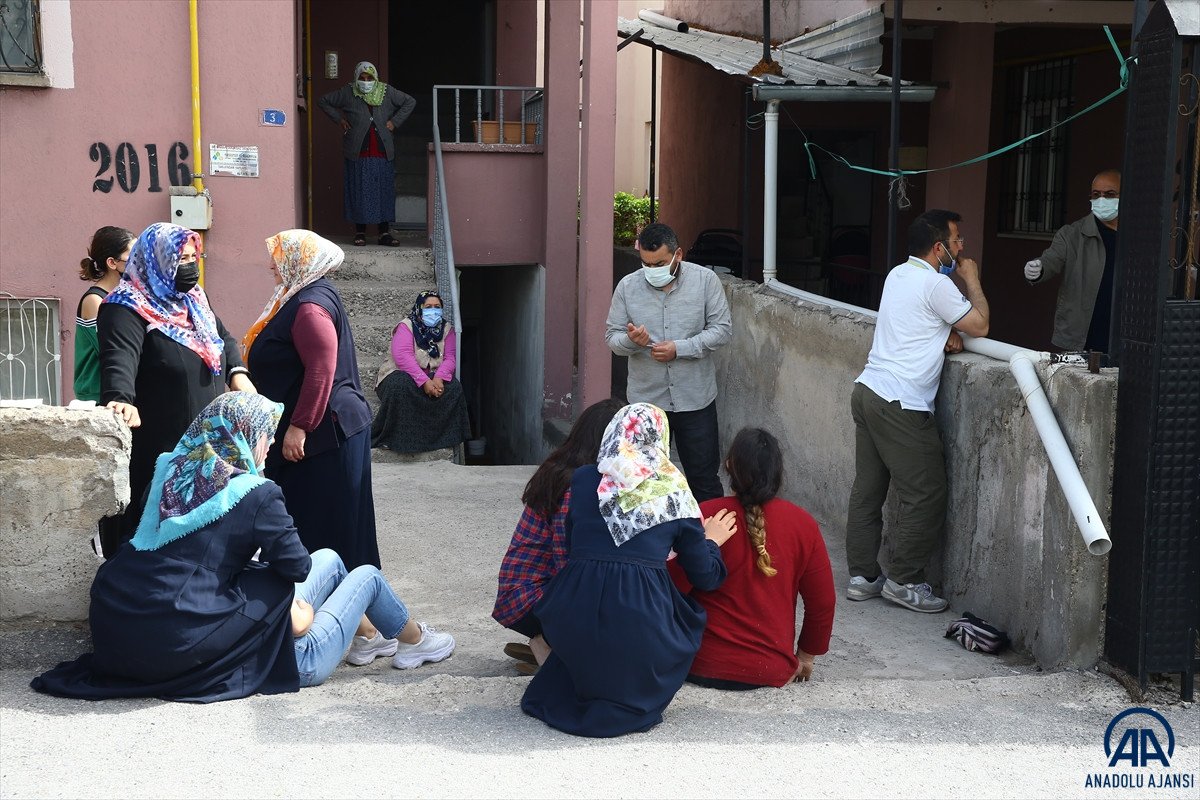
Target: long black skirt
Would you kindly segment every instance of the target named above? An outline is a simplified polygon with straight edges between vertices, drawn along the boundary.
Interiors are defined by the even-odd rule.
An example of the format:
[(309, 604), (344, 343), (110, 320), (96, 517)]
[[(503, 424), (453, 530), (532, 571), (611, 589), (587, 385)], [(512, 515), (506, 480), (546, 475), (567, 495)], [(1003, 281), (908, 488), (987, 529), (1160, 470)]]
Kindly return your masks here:
[(471, 435), (465, 396), (460, 382), (455, 380), (446, 381), (443, 396), (435, 399), (426, 395), (409, 374), (401, 370), (396, 370), (388, 375), (375, 390), (382, 404), (372, 424), (371, 437), (373, 447), (385, 448), (400, 453), (418, 453), (454, 447), (468, 439)]
[(344, 440), (339, 447), (293, 462), (282, 460), (270, 477), (281, 487), (286, 505), (305, 547), (310, 553), (328, 547), (338, 553), (348, 571), (365, 564), (381, 567), (377, 539), (371, 475), (370, 433), (365, 429)]

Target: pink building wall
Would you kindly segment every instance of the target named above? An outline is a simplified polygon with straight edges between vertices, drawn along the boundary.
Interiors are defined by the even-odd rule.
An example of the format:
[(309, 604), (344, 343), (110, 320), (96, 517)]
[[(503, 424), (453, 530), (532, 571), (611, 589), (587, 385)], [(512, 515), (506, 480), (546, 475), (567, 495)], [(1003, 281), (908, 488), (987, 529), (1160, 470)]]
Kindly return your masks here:
[(743, 110), (742, 85), (709, 67), (665, 53), (660, 60), (663, 90), (660, 143), (662, 163), (670, 166), (659, 173), (661, 205), (660, 220), (674, 229), (685, 252), (702, 229), (715, 227), (738, 228), (741, 224), (739, 197), (741, 182), (742, 114)]
[[(732, 2), (728, 0), (665, 0), (662, 6), (666, 15), (719, 32), (730, 33), (745, 33), (761, 37), (763, 25), (761, 2)], [(880, 5), (879, 0), (771, 0), (771, 39), (786, 40), (797, 36), (809, 29), (813, 29)]]
[[(534, 264), (541, 263), (545, 236), (545, 159), (540, 147), (527, 146), (518, 151), (505, 146), (443, 144), (443, 154), (455, 263), (461, 265)], [(431, 145), (430, 154), (428, 197), (434, 198), (436, 170)], [(430, 217), (427, 223), (431, 232), (434, 224)], [(427, 205), (431, 215), (434, 203)]]
[[(187, 4), (170, 0), (96, 0), (70, 3), (75, 84), (73, 89), (0, 88), (0, 293), (59, 298), (63, 401), (71, 397), (75, 306), (88, 285), (78, 279), (78, 267), (95, 228), (113, 223), (139, 232), (150, 223), (169, 219), (168, 154), (176, 141), (192, 146)], [(248, 327), (269, 295), (271, 285), (263, 239), (297, 223), (295, 180), (296, 136), (293, 2), (243, 0), (237, 3), (199, 3), (203, 159), (190, 153), (188, 167), (207, 171), (207, 143), (259, 146), (260, 178), (206, 177), (214, 202), (214, 227), (207, 237), (207, 287), (215, 309), (236, 336)], [(104, 143), (113, 153), (127, 141), (140, 157), (140, 179), (135, 191), (124, 192), (116, 182), (108, 193), (92, 190), (98, 166), (88, 156), (93, 143)], [(260, 127), (258, 118), (263, 107), (284, 110), (288, 115), (285, 128)], [(157, 146), (161, 192), (149, 192), (148, 144)], [(131, 46), (146, 35), (155, 46)], [(102, 178), (115, 178), (112, 166)]]
[(543, 382), (543, 417), (570, 419), (575, 409), (574, 393), (576, 301), (578, 176), (580, 164), (579, 129), (579, 91), (580, 17), (579, 6), (573, 2), (547, 2), (545, 9), (545, 143), (546, 177), (544, 188), (546, 200), (544, 255), (540, 261), (546, 268), (544, 329), (546, 333)]
[(495, 85), (529, 86), (538, 84), (536, 70), (538, 48), (537, 44), (538, 22), (536, 10), (528, 0), (496, 0), (496, 66)]
[(617, 54), (609, 32), (615, 31), (618, 17), (617, 0), (591, 0), (584, 9), (584, 63), (581, 152), (585, 155), (581, 164), (578, 310), (578, 368), (577, 411), (609, 397), (612, 392), (612, 357), (605, 338), (607, 313), (611, 303), (613, 280), (613, 212), (616, 154), (616, 94)]

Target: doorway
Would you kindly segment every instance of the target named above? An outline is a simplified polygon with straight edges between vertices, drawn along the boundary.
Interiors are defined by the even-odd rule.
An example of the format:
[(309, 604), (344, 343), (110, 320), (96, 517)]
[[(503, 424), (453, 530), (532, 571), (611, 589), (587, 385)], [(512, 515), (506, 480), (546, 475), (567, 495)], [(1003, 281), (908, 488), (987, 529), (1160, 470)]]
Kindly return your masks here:
[(424, 230), (426, 226), (429, 146), (432, 134), (432, 87), (436, 84), (489, 84), (494, 82), (495, 0), (458, 0), (451, 4), (405, 2), (401, 0), (343, 0), (337, 3), (297, 0), (301, 22), (301, 52), (307, 51), (312, 71), (308, 107), (310, 129), (301, 136), (302, 179), (307, 197), (305, 219), (308, 227), (325, 236), (348, 235), (354, 227), (344, 219), (342, 202), (344, 170), (342, 130), (317, 107), (318, 99), (354, 80), (353, 70), (358, 61), (370, 61), (378, 68), (382, 80), (415, 98), (416, 109), (396, 134), (393, 160), (397, 230)]

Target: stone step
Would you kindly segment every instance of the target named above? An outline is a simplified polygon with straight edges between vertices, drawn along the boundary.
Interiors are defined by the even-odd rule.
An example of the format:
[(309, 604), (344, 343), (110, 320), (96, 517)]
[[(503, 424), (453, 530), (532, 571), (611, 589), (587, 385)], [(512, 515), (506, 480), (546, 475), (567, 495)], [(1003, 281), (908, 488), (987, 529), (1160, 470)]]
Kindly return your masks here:
[[(414, 279), (426, 279), (434, 273), (431, 249), (426, 246), (391, 248), (370, 244), (365, 247), (345, 246), (346, 256), (341, 266), (330, 275), (335, 284), (342, 281), (367, 278), (386, 281), (407, 279), (410, 275)], [(373, 242), (378, 235), (369, 232), (368, 241)], [(422, 232), (419, 237), (425, 238)]]
[[(462, 448), (446, 448), (420, 453), (407, 454), (397, 453), (385, 448), (373, 448), (371, 452), (373, 463), (403, 464), (438, 461), (456, 461), (456, 449)], [(457, 459), (461, 462), (461, 456)]]

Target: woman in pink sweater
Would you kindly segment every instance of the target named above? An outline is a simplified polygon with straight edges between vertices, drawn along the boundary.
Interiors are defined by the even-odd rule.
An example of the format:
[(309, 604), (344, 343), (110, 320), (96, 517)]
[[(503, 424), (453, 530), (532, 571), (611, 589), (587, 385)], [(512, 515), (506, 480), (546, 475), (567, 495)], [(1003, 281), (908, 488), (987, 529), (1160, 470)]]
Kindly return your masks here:
[[(736, 513), (738, 532), (720, 547), (729, 574), (717, 590), (703, 591), (692, 588), (674, 560), (667, 565), (678, 589), (694, 599), (707, 611), (707, 623), (699, 651), (691, 666), (687, 680), (706, 687), (734, 690), (784, 685), (792, 681), (808, 681), (812, 673), (814, 657), (828, 652), (836, 597), (829, 558), (818, 524), (805, 510), (777, 496), (782, 483), (782, 455), (777, 440), (765, 430), (745, 427), (735, 437), (725, 462), (735, 496), (709, 500), (700, 505), (705, 519), (727, 509)], [(796, 630), (796, 597), (803, 598), (804, 616), (799, 636)]]
[(444, 320), (441, 297), (434, 290), (419, 293), (407, 317), (399, 322), (393, 332), (390, 358), (380, 367), (375, 390), (382, 404), (372, 424), (372, 446), (389, 449), (401, 453), (416, 453), (454, 447), (471, 437), (465, 397), (460, 381), (455, 379), (456, 335), (449, 321)]

